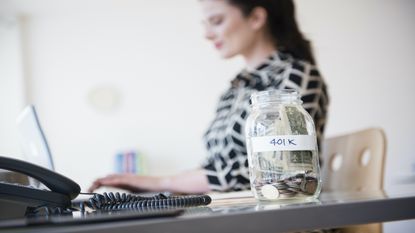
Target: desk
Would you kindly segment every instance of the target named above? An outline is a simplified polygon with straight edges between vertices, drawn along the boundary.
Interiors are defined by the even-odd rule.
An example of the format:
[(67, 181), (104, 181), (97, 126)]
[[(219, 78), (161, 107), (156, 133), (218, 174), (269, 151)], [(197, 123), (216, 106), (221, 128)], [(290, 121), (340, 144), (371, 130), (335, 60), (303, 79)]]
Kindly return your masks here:
[(171, 217), (151, 219), (127, 220), (75, 225), (61, 225), (0, 229), (8, 232), (40, 232), (44, 233), (51, 232), (98, 232), (102, 233), (111, 232), (195, 232), (199, 233), (210, 232), (270, 232), (274, 233), (312, 229), (338, 227), (342, 226), (360, 224), (410, 219), (415, 218), (415, 189), (405, 193), (396, 193), (386, 194), (382, 191), (367, 193), (362, 192), (356, 193), (323, 193), (318, 201), (306, 203), (274, 203), (258, 204), (252, 197), (245, 197), (233, 199), (215, 199), (209, 207), (204, 207), (187, 209), (185, 213), (177, 217)]

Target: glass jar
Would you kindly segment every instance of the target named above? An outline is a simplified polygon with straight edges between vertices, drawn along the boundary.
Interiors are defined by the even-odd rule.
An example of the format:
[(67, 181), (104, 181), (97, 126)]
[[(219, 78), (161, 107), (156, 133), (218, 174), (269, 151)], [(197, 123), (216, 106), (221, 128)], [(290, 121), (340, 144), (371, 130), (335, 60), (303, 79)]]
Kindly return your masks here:
[(295, 90), (273, 90), (271, 91), (263, 91), (252, 94), (251, 99), (252, 111), (247, 120), (246, 125), (246, 133), (251, 190), (252, 190), (256, 199), (260, 201), (269, 201), (285, 199), (297, 199), (310, 200), (315, 199), (319, 196), (321, 189), (321, 183), (318, 150), (315, 127), (312, 118), (304, 108), (303, 108), (299, 93)]

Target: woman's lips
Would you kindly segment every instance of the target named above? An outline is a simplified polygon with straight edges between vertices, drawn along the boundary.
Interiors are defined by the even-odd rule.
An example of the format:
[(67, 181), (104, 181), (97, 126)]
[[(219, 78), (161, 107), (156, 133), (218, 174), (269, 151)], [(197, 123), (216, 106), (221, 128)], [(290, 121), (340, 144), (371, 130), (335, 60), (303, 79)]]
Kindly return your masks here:
[(222, 48), (222, 43), (218, 42), (216, 43), (214, 43), (216, 49), (218, 49)]

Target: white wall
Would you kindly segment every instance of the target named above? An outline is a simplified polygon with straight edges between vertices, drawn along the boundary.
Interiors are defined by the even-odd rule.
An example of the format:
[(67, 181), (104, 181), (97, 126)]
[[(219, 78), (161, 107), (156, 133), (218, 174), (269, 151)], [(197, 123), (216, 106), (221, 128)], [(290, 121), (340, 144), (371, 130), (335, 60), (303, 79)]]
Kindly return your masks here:
[[(242, 66), (240, 58), (222, 62), (208, 41), (204, 41), (197, 0), (169, 1), (134, 1), (88, 0), (84, 1), (22, 0), (0, 0), (0, 12), (26, 16), (23, 29), (25, 54), (28, 61), (25, 68), (32, 81), (30, 88), (31, 101), (37, 105), (41, 119), (55, 157), (57, 170), (69, 176), (86, 188), (95, 177), (107, 174), (112, 170), (112, 157), (118, 150), (135, 149), (142, 151), (148, 157), (148, 170), (150, 174), (168, 174), (196, 166), (205, 154), (201, 138), (212, 116), (217, 98)], [(415, 95), (412, 89), (415, 85), (413, 70), (415, 58), (415, 26), (415, 2), (410, 0), (382, 1), (297, 0), (299, 20), (304, 32), (314, 43), (318, 62), (329, 86), (331, 103), (327, 136), (335, 135), (371, 126), (384, 127), (388, 137), (388, 154), (386, 176), (386, 186), (396, 184), (402, 175), (415, 175), (415, 156), (412, 149), (415, 113), (413, 102)], [(100, 110), (90, 104), (90, 96), (98, 87), (104, 90), (103, 99), (115, 100), (115, 108)], [(2, 93), (2, 99), (17, 94), (8, 92)], [(9, 90), (21, 91), (18, 87)]]
[(5, 15), (0, 15), (0, 155), (13, 155), (18, 158), (22, 158), (17, 140), (16, 141), (17, 135), (15, 125), (16, 116), (20, 111), (24, 101), (23, 76), (22, 69), (20, 31), (20, 26), (18, 20), (12, 16), (4, 14)]
[(379, 126), (385, 129), (388, 140), (388, 151), (386, 171), (386, 187), (402, 182), (404, 176), (415, 176), (415, 154), (412, 147), (414, 140), (413, 132), (415, 128), (415, 110), (413, 102), (415, 98), (415, 93), (412, 89), (415, 85), (415, 75), (413, 69), (415, 62), (415, 28), (413, 24), (415, 20), (415, 2), (408, 0), (390, 1), (386, 0), (378, 1), (373, 0), (359, 1), (328, 1), (322, 0), (314, 1), (298, 0), (299, 14), (304, 30), (315, 43), (315, 47), (321, 69), (328, 81), (331, 95), (331, 105), (327, 135), (332, 135), (369, 126)]

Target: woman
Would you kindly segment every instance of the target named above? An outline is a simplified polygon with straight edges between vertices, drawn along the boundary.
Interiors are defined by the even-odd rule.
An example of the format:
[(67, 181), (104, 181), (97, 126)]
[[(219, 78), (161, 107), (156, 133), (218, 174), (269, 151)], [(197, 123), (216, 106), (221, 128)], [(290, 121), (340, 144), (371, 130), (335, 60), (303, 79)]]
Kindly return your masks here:
[(306, 109), (314, 119), (319, 141), (323, 133), (328, 102), (325, 85), (316, 68), (314, 59), (308, 41), (304, 39), (297, 26), (292, 0), (200, 0), (204, 18), (206, 38), (212, 42), (223, 58), (229, 58), (239, 55), (243, 57), (246, 63), (246, 68), (233, 79), (229, 88), (221, 97), (216, 112), (215, 118), (204, 136), (208, 154), (206, 161), (199, 169), (165, 177), (140, 176), (129, 174), (119, 174), (97, 179), (90, 188), (91, 191), (101, 186), (110, 186), (127, 189), (134, 191), (167, 191), (185, 193), (204, 193), (212, 190), (223, 191), (250, 189), (244, 131), (245, 122), (250, 110), (249, 97), (255, 91), (274, 89), (297, 89), (300, 93)]

